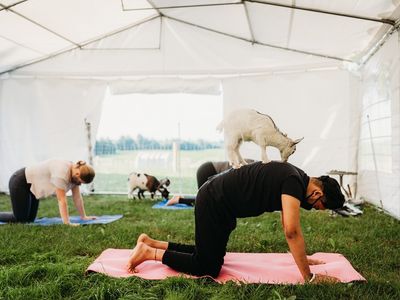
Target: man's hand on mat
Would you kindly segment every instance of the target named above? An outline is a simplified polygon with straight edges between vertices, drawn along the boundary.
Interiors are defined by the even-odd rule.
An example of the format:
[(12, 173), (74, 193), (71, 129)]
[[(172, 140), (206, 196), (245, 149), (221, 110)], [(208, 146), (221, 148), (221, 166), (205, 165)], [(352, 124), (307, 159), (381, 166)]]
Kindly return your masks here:
[(341, 281), (337, 278), (332, 276), (320, 274), (315, 274), (316, 276), (314, 280), (312, 282), (313, 284), (320, 283), (336, 283)]
[(98, 218), (97, 216), (85, 216), (80, 218), (83, 220), (94, 220)]
[(326, 263), (320, 260), (313, 259), (307, 258), (309, 266), (310, 265), (317, 265), (324, 264)]

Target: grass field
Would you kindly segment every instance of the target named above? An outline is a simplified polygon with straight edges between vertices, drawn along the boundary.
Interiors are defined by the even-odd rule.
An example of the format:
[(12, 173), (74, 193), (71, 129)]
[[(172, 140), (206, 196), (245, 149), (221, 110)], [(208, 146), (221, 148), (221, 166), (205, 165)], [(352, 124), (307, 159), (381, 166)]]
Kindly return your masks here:
[[(375, 210), (371, 207), (366, 207), (364, 215), (357, 218), (330, 217), (328, 212), (302, 212), (302, 226), (309, 253), (320, 252), (335, 252), (344, 254), (353, 265), (369, 282), (363, 283), (358, 282), (349, 284), (290, 286), (258, 284), (238, 285), (231, 283), (220, 285), (206, 279), (197, 280), (180, 278), (172, 278), (161, 281), (148, 281), (138, 278), (114, 279), (99, 274), (83, 275), (87, 266), (106, 248), (129, 248), (133, 246), (138, 235), (145, 231), (156, 238), (188, 243), (192, 243), (194, 234), (193, 211), (173, 211), (155, 210), (151, 208), (153, 202), (148, 200), (136, 201), (126, 199), (126, 196), (85, 196), (86, 211), (90, 214), (125, 214), (121, 220), (107, 225), (96, 225), (80, 227), (71, 227), (62, 225), (47, 227), (33, 226), (18, 224), (0, 226), (0, 299), (203, 299), (400, 299), (400, 222)], [(228, 251), (247, 252), (286, 252), (288, 248), (281, 229), (279, 213), (271, 213), (258, 217), (239, 220), (237, 228), (232, 234), (228, 247)], [(57, 199), (40, 200), (39, 216), (58, 216)], [(0, 211), (10, 210), (9, 196), (0, 195)], [(72, 215), (77, 213), (71, 208)]]

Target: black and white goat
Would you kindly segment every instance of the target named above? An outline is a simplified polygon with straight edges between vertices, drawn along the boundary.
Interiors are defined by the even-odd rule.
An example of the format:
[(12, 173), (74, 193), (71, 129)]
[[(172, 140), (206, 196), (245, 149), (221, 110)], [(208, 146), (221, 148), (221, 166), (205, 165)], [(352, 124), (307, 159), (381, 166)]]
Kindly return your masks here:
[(239, 149), (240, 146), (243, 141), (252, 141), (261, 147), (261, 159), (264, 164), (270, 161), (267, 156), (266, 149), (267, 146), (272, 146), (278, 148), (280, 151), (282, 161), (287, 161), (289, 156), (295, 152), (296, 148), (296, 144), (300, 142), (303, 138), (295, 140), (288, 138), (286, 134), (282, 133), (276, 125), (270, 116), (263, 114), (252, 109), (240, 109), (232, 112), (218, 125), (217, 129), (221, 131), (224, 130), (225, 138), (225, 143), (228, 159), (230, 163), (234, 168), (238, 168), (243, 165), (247, 164), (240, 154)]
[(149, 190), (152, 200), (157, 190), (161, 193), (162, 198), (168, 199), (169, 193), (167, 188), (171, 182), (167, 177), (159, 181), (156, 177), (143, 173), (138, 173), (134, 172), (129, 174), (128, 181), (128, 198), (133, 199), (134, 197), (133, 192), (138, 188), (138, 199), (144, 198), (144, 192)]

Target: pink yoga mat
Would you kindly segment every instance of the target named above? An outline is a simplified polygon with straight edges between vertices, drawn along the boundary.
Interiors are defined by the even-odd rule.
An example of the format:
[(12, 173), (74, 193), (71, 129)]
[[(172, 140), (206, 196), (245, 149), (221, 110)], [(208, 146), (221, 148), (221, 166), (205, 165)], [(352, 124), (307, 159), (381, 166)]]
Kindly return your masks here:
[[(290, 253), (227, 253), (224, 259), (225, 261), (219, 276), (214, 280), (220, 283), (224, 283), (231, 280), (249, 283), (290, 284), (296, 284), (303, 283), (302, 277)], [(147, 261), (141, 264), (136, 268), (138, 273), (129, 273), (127, 269), (127, 264), (132, 251), (129, 249), (107, 249), (88, 267), (87, 272), (97, 272), (105, 274), (112, 277), (126, 277), (135, 276), (147, 279), (163, 279), (173, 276), (186, 276), (190, 278), (197, 278), (194, 276), (186, 275), (178, 272), (159, 262), (153, 261)], [(324, 261), (325, 264), (310, 266), (312, 272), (319, 274), (324, 274), (334, 276), (340, 279), (341, 282), (345, 283), (353, 281), (365, 281), (365, 279), (354, 269), (350, 263), (343, 255), (334, 253), (316, 253), (308, 257), (314, 259)]]

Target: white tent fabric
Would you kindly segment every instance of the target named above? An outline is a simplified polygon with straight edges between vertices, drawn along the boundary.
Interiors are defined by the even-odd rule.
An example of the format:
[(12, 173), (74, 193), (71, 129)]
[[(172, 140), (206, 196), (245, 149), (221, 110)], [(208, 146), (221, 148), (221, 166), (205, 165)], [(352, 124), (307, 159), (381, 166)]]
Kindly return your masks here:
[[(311, 72), (243, 78), (227, 79), (223, 81), (224, 101), (224, 113), (228, 115), (231, 110), (244, 107), (251, 107), (271, 116), (282, 132), (286, 133), (293, 139), (304, 137), (303, 141), (297, 146), (296, 154), (290, 157), (290, 162), (309, 171), (312, 176), (318, 176), (334, 169), (356, 170), (355, 160), (357, 149), (357, 123), (352, 122), (354, 115), (351, 113), (357, 109), (357, 103), (353, 101), (349, 84), (349, 80), (355, 80), (348, 72), (340, 70), (333, 70), (322, 72)], [(249, 142), (241, 151), (245, 157), (261, 158), (259, 147)], [(280, 159), (279, 151), (272, 148), (270, 150), (272, 159)], [(360, 84), (357, 80), (354, 84)], [(318, 87), (314, 83), (318, 81)]]
[[(299, 53), (281, 50), (253, 44), (245, 41), (203, 30), (197, 30), (179, 22), (167, 19), (163, 21), (162, 44), (161, 49), (144, 49), (145, 45), (138, 49), (126, 50), (121, 49), (130, 36), (130, 31), (120, 36), (121, 40), (113, 42), (117, 49), (105, 50), (101, 48), (95, 48), (91, 44), (90, 49), (77, 49), (33, 65), (14, 71), (14, 75), (71, 76), (97, 76), (101, 74), (105, 76), (160, 75), (167, 75), (182, 74), (186, 75), (201, 74), (225, 74), (260, 71), (281, 69), (287, 67), (293, 68), (297, 66), (325, 66), (338, 65), (337, 61), (319, 57), (306, 55)], [(151, 24), (143, 24), (144, 28)]]
[(0, 177), (0, 191), (8, 191), (8, 181), (11, 174), (18, 169), (42, 160), (54, 157), (72, 160), (89, 159), (87, 134), (85, 128), (85, 121), (91, 123), (92, 131), (97, 132), (102, 102), (106, 86), (103, 82), (77, 80), (73, 81), (28, 79), (10, 80), (0, 82), (0, 164), (1, 168)]
[(387, 42), (381, 50), (366, 66), (363, 73), (363, 93), (361, 111), (361, 126), (358, 161), (359, 177), (359, 196), (364, 198), (398, 217), (400, 216), (400, 92), (400, 35), (396, 34)]
[[(14, 74), (113, 75), (117, 76), (137, 74), (200, 73), (252, 71), (317, 64), (331, 65), (343, 61), (360, 62), (363, 56), (393, 27), (400, 14), (399, 1), (379, 0), (360, 1), (356, 0), (336, 1), (249, 1), (207, 0), (185, 1), (126, 1), (93, 0), (89, 1), (67, 0), (33, 0), (11, 1), (0, 0), (0, 41), (1, 51), (0, 72), (5, 72), (19, 68)], [(28, 68), (19, 69), (30, 63), (36, 63)]]
[[(237, 107), (252, 107), (271, 115), (281, 129), (291, 137), (306, 137), (291, 160), (313, 176), (335, 169), (358, 171), (358, 178), (347, 178), (354, 187), (358, 186), (358, 195), (400, 218), (399, 148), (400, 76), (400, 0), (345, 0), (331, 1), (309, 0), (95, 0), (0, 0), (0, 191), (7, 191), (8, 177), (17, 168), (48, 157), (84, 158), (88, 155), (84, 119), (92, 124), (92, 138), (96, 135), (103, 100), (107, 87), (113, 94), (134, 93), (176, 93), (223, 94), (225, 114)], [(258, 149), (247, 143), (242, 149), (247, 156), (259, 158)], [(272, 150), (271, 156), (277, 159), (277, 153)]]

